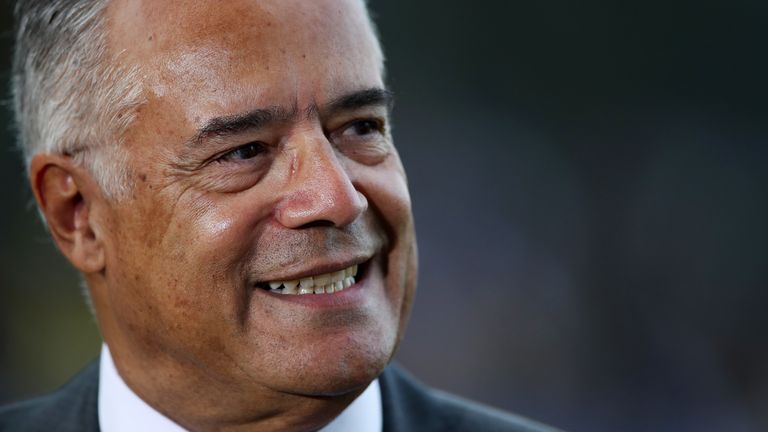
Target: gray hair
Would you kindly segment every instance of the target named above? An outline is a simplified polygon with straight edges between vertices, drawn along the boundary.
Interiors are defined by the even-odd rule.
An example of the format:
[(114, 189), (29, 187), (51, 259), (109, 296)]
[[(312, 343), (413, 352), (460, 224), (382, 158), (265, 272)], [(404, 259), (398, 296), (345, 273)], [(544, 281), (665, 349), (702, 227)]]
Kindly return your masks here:
[[(117, 197), (127, 189), (128, 177), (126, 155), (122, 145), (122, 135), (135, 117), (137, 105), (141, 103), (142, 91), (137, 68), (119, 64), (118, 56), (109, 53), (104, 12), (107, 0), (20, 0), (15, 9), (17, 26), (12, 78), (12, 92), (20, 146), (28, 170), (33, 155), (44, 152), (69, 155), (78, 163), (87, 168), (109, 197)], [(99, 150), (109, 148), (108, 154)]]
[[(108, 197), (118, 198), (130, 188), (127, 153), (123, 147), (123, 135), (136, 116), (136, 109), (143, 101), (139, 67), (120, 64), (120, 53), (111, 53), (107, 45), (107, 25), (104, 14), (108, 0), (19, 0), (15, 9), (17, 25), (12, 77), (12, 90), (19, 145), (28, 171), (33, 155), (45, 152), (72, 156), (77, 163), (88, 169)], [(369, 13), (368, 18), (377, 40), (378, 31)], [(361, 0), (367, 12), (368, 0)]]

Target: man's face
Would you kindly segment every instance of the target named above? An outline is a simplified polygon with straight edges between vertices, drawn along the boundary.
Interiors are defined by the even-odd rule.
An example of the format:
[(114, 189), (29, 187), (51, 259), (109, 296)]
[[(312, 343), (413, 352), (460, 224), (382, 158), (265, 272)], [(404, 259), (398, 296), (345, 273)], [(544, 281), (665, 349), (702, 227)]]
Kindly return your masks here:
[[(115, 0), (108, 9), (110, 49), (124, 61), (140, 66), (146, 98), (127, 136), (126, 145), (134, 188), (127, 198), (111, 204), (102, 217), (107, 261), (103, 287), (94, 290), (98, 318), (118, 364), (145, 368), (142, 373), (156, 378), (216, 382), (237, 390), (267, 389), (296, 394), (336, 394), (359, 388), (379, 372), (391, 357), (404, 329), (415, 285), (416, 261), (412, 215), (404, 171), (389, 134), (387, 99), (381, 76), (381, 54), (361, 3), (355, 0), (189, 1), (164, 2)], [(268, 290), (283, 283), (283, 292)], [(348, 277), (355, 266), (354, 285)], [(294, 289), (305, 294), (285, 294)]]

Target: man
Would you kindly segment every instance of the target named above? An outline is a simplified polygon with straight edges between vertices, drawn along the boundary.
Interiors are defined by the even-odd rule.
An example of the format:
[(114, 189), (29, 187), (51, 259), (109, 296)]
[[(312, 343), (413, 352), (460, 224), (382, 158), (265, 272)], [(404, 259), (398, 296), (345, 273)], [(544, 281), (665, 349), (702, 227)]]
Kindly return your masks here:
[(100, 361), (53, 395), (7, 408), (0, 413), (1, 430), (191, 430), (195, 431), (434, 430), (545, 430), (529, 422), (426, 389), (389, 364), (404, 331), (414, 293), (417, 267), (414, 229), (405, 175), (391, 138), (388, 111), (392, 99), (383, 82), (383, 56), (362, 0), (278, 0), (182, 1), (132, 0), (36, 1), (21, 2), (14, 77), (16, 107), (32, 190), (57, 246), (85, 278), (104, 343)]

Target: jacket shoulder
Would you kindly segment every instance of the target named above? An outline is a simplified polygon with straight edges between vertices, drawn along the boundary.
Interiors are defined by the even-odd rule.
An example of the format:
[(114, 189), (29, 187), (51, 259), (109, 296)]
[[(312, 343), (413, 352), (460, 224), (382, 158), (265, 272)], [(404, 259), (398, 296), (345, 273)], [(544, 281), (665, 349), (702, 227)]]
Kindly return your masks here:
[(29, 400), (0, 407), (0, 432), (12, 431), (16, 432), (71, 431), (81, 431), (85, 432), (98, 431), (97, 401), (98, 397), (98, 361), (90, 365), (61, 388), (52, 393)]
[(395, 365), (390, 365), (380, 377), (384, 415), (384, 432), (427, 431), (450, 431), (455, 432), (472, 431), (495, 432), (556, 432), (558, 430), (513, 414), (427, 387)]

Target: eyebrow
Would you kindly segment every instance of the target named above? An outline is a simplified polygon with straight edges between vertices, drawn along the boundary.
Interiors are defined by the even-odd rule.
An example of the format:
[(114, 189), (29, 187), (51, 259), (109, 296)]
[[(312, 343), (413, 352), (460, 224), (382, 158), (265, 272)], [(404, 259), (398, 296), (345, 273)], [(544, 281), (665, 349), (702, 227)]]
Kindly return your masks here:
[(332, 112), (341, 111), (348, 111), (373, 106), (384, 106), (390, 110), (394, 101), (394, 96), (391, 91), (381, 88), (370, 88), (363, 90), (357, 91), (340, 97), (333, 100), (327, 104), (327, 110)]
[[(207, 121), (188, 142), (192, 147), (201, 144), (204, 140), (212, 138), (221, 138), (235, 135), (264, 128), (271, 124), (295, 120), (299, 114), (298, 108), (294, 105), (290, 110), (279, 106), (273, 106), (255, 109), (245, 113), (216, 117)], [(391, 91), (376, 87), (355, 91), (338, 97), (325, 104), (321, 110), (330, 114), (377, 106), (383, 106), (390, 110), (393, 104), (394, 97)], [(312, 105), (304, 111), (306, 115), (315, 115), (318, 111), (318, 106)]]

